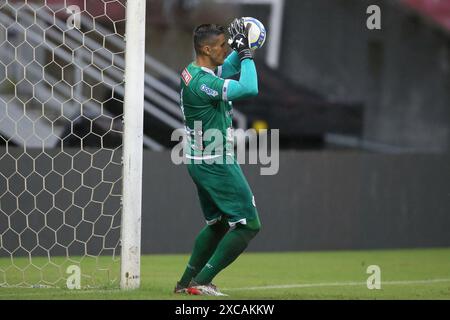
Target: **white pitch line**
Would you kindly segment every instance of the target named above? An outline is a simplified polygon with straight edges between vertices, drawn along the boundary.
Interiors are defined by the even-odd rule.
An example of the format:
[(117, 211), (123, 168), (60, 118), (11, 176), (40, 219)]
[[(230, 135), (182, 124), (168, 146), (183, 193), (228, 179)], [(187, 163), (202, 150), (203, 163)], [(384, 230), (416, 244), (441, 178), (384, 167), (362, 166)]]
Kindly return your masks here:
[[(110, 294), (122, 292), (124, 291), (118, 289), (104, 290), (91, 290), (87, 289), (77, 290), (73, 289), (75, 290), (66, 291), (62, 292), (66, 294), (67, 298), (71, 293), (82, 294)], [(0, 294), (0, 300), (3, 296), (4, 298), (9, 297), (16, 297), (21, 296), (19, 297), (32, 296), (37, 296), (41, 295), (47, 291), (38, 291), (41, 290), (50, 290), (47, 288), (35, 288), (36, 291), (32, 292), (14, 293)], [(62, 293), (60, 292), (56, 292), (56, 294), (60, 294)], [(54, 289), (61, 289), (59, 288), (51, 288)], [(60, 299), (63, 296), (59, 295)], [(24, 288), (27, 289), (31, 289), (29, 288)], [(1, 289), (0, 287), (0, 291), (1, 293)], [(62, 289), (60, 290), (64, 290), (66, 289)], [(55, 292), (51, 292), (51, 294), (53, 293)], [(4, 287), (7, 288), (9, 287)]]
[[(299, 284), (273, 285), (267, 286), (244, 287), (242, 288), (223, 288), (222, 291), (233, 291), (256, 290), (281, 289), (300, 288), (326, 287), (353, 286), (365, 286), (368, 284), (365, 282), (332, 282), (328, 283), (321, 283)], [(431, 279), (427, 280), (395, 281), (381, 281), (381, 285), (401, 285), (422, 284), (426, 284), (446, 282), (450, 282), (450, 279)]]

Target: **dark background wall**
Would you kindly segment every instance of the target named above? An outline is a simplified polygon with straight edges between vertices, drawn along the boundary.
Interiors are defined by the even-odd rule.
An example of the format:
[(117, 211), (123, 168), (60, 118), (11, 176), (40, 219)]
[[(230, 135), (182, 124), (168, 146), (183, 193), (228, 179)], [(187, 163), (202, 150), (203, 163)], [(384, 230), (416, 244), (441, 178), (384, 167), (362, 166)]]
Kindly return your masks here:
[[(273, 176), (261, 176), (257, 165), (245, 165), (243, 169), (253, 190), (262, 222), (262, 230), (248, 249), (254, 251), (346, 249), (450, 246), (450, 156), (414, 155), (391, 156), (370, 154), (348, 153), (280, 152), (280, 172)], [(147, 253), (154, 252), (189, 252), (196, 234), (204, 224), (195, 189), (185, 167), (172, 165), (169, 153), (146, 153), (144, 170), (143, 235), (143, 251)]]

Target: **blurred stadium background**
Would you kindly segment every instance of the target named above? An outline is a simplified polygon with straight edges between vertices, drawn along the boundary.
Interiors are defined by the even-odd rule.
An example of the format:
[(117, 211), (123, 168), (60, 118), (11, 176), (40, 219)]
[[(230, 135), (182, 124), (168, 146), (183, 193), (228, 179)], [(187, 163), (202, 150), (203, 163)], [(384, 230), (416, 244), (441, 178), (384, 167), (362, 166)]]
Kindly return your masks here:
[[(235, 127), (280, 129), (280, 155), (279, 174), (272, 176), (260, 176), (260, 165), (242, 165), (256, 198), (263, 226), (262, 231), (250, 246), (249, 251), (259, 252), (450, 247), (450, 0), (303, 0), (265, 1), (148, 0), (147, 5), (142, 246), (142, 254), (188, 253), (203, 222), (194, 187), (184, 167), (173, 165), (170, 156), (172, 130), (182, 127), (182, 117), (178, 107), (179, 73), (193, 58), (192, 29), (200, 23), (228, 24), (236, 16), (253, 16), (262, 21), (268, 30), (268, 41), (256, 55), (260, 92), (259, 97), (235, 103)], [(0, 270), (0, 283), (8, 282), (6, 270), (20, 279), (27, 267), (11, 262), (11, 257), (54, 256), (113, 255), (113, 261), (105, 264), (116, 265), (119, 244), (123, 85), (124, 1), (57, 1), (0, 1), (0, 257), (4, 257)], [(64, 31), (68, 5), (78, 5), (83, 11), (80, 30)], [(374, 4), (381, 8), (381, 30), (366, 29), (367, 7)], [(449, 268), (433, 276), (450, 279)], [(76, 257), (68, 262), (81, 263)]]

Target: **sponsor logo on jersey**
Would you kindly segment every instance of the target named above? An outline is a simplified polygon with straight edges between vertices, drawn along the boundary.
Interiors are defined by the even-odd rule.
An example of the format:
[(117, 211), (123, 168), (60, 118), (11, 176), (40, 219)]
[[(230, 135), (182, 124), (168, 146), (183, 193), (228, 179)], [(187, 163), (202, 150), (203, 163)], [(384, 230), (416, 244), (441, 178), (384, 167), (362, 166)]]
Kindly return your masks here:
[(213, 97), (217, 96), (218, 94), (218, 92), (217, 91), (212, 89), (207, 86), (205, 85), (207, 84), (202, 84), (200, 88), (203, 91), (208, 95), (212, 96)]
[(192, 78), (191, 74), (190, 74), (186, 68), (182, 71), (182, 74), (181, 75), (184, 82), (187, 87)]

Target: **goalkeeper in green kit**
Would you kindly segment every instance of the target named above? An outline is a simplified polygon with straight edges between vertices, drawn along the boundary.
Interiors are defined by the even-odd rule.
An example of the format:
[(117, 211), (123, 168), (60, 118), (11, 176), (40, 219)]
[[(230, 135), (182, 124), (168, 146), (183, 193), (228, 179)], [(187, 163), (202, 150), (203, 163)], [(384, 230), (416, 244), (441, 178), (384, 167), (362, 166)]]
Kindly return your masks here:
[[(186, 293), (196, 295), (210, 295), (219, 296), (224, 295), (212, 283), (213, 278), (222, 270), (232, 263), (246, 248), (261, 228), (253, 194), (231, 149), (233, 141), (232, 120), (232, 101), (258, 95), (257, 75), (252, 51), (249, 47), (248, 30), (244, 25), (243, 19), (235, 19), (228, 28), (230, 38), (227, 42), (224, 27), (212, 24), (199, 25), (194, 32), (194, 45), (196, 53), (196, 60), (186, 67), (181, 74), (181, 107), (184, 117), (187, 139), (185, 155), (189, 162), (187, 166), (189, 174), (196, 186), (206, 225), (197, 236), (192, 253), (184, 273), (174, 289), (175, 293)], [(204, 135), (209, 130), (215, 130), (215, 139), (208, 139)], [(239, 81), (227, 79), (240, 72)], [(234, 50), (228, 57), (228, 44)]]

